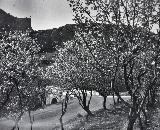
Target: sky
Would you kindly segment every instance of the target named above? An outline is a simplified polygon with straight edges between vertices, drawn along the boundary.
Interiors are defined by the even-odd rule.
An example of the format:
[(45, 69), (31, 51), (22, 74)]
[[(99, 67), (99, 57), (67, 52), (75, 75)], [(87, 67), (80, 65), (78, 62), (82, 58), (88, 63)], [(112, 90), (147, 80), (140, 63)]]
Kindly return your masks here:
[(66, 24), (70, 24), (74, 23), (72, 19), (73, 19), (72, 12), (71, 8), (70, 8), (68, 3), (67, 0), (0, 0), (0, 8), (14, 16), (22, 18), (29, 17), (31, 16), (32, 20), (32, 28), (35, 30), (49, 29), (56, 28), (62, 26)]

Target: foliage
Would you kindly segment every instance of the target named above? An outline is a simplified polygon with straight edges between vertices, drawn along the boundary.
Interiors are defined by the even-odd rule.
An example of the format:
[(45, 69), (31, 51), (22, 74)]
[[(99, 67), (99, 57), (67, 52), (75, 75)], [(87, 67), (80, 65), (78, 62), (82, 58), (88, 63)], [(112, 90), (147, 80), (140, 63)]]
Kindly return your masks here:
[(40, 58), (38, 54), (38, 53), (40, 49), (36, 41), (30, 38), (28, 32), (15, 31), (9, 32), (6, 31), (2, 33), (2, 37), (0, 41), (0, 58), (1, 56), (0, 67), (1, 78), (0, 87), (0, 96), (1, 100), (0, 105), (0, 110), (1, 116), (11, 116), (15, 114), (22, 113), (27, 110), (33, 110), (37, 105), (41, 103), (40, 99), (41, 101), (40, 95), (41, 95), (44, 88), (43, 84), (39, 84), (42, 78), (41, 73), (41, 69), (39, 66)]
[[(82, 47), (77, 46), (74, 41), (70, 41), (66, 43), (65, 42), (65, 47), (63, 48), (58, 49), (57, 53), (55, 55), (54, 59), (54, 63), (49, 67), (47, 69), (48, 74), (52, 79), (54, 83), (54, 87), (58, 87), (61, 88), (62, 91), (69, 91), (76, 96), (79, 101), (80, 105), (90, 113), (88, 109), (89, 109), (90, 101), (92, 97), (92, 91), (95, 90), (95, 84), (94, 84), (97, 72), (93, 68), (89, 62), (93, 61), (86, 56), (85, 58), (83, 55), (84, 53)], [(90, 94), (90, 98), (88, 100), (87, 98)], [(89, 95), (88, 92), (88, 91), (91, 91)], [(87, 58), (89, 59), (84, 59)]]
[[(145, 115), (144, 109), (149, 105), (150, 100), (154, 105), (155, 101), (156, 93), (159, 75), (159, 36), (155, 33), (155, 26), (158, 26), (159, 14), (159, 1), (143, 0), (142, 1), (136, 0), (105, 0), (107, 1), (99, 0), (68, 0), (71, 7), (74, 13), (74, 17), (75, 22), (80, 24), (84, 26), (78, 27), (77, 28), (78, 37), (76, 37), (77, 42), (81, 41), (81, 44), (85, 45), (89, 52), (92, 56), (94, 60), (95, 67), (102, 74), (106, 76), (105, 78), (111, 83), (111, 88), (116, 94), (131, 110), (129, 114), (129, 121), (128, 128), (129, 130), (133, 129), (133, 124), (138, 118), (140, 123), (141, 121), (140, 114), (141, 112)], [(117, 86), (118, 82), (124, 85), (127, 91), (131, 97), (131, 102), (129, 103), (124, 101), (119, 94), (119, 89)], [(140, 124), (141, 129), (142, 128), (142, 124)], [(148, 99), (148, 102), (145, 100)]]

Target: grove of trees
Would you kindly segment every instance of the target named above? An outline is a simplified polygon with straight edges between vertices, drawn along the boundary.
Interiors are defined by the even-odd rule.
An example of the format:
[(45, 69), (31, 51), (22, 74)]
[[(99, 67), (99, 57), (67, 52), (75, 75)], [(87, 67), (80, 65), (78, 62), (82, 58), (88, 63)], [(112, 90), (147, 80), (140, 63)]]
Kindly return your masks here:
[[(0, 113), (1, 117), (10, 116), (16, 117), (15, 127), (16, 127), (20, 118), (26, 110), (30, 114), (31, 111), (36, 109), (45, 100), (46, 86), (49, 84), (59, 88), (63, 91), (66, 91), (66, 95), (62, 102), (62, 115), (60, 116), (61, 128), (64, 129), (63, 127), (62, 118), (66, 112), (69, 99), (69, 96), (74, 95), (77, 99), (81, 107), (87, 112), (88, 116), (95, 116), (90, 109), (90, 105), (94, 91), (98, 92), (104, 99), (102, 105), (105, 111), (106, 109), (106, 99), (108, 95), (116, 95), (119, 101), (129, 108), (128, 117), (128, 122), (127, 130), (133, 130), (135, 122), (138, 121), (140, 129), (144, 130), (144, 126), (147, 122), (149, 120), (148, 113), (151, 109), (155, 109), (159, 100), (160, 56), (160, 0), (67, 0), (73, 12), (75, 24), (74, 38), (72, 38), (68, 41), (63, 43), (61, 47), (56, 46), (52, 62), (49, 66), (45, 67), (40, 66), (42, 58), (39, 54), (40, 48), (38, 45), (37, 41), (31, 38), (28, 33), (10, 32), (4, 32), (0, 41), (0, 71), (1, 75), (0, 86)], [(127, 92), (130, 97), (126, 102), (121, 95), (121, 92)]]
[[(151, 108), (155, 106), (158, 100), (159, 80), (159, 64), (160, 58), (159, 54), (160, 48), (160, 15), (160, 1), (156, 0), (83, 0), (68, 0), (69, 4), (73, 11), (75, 21), (77, 25), (74, 39), (65, 43), (65, 47), (58, 50), (57, 56), (53, 67), (53, 73), (63, 80), (63, 89), (74, 93), (83, 109), (90, 115), (92, 115), (89, 110), (89, 106), (92, 95), (92, 91), (98, 91), (104, 98), (104, 109), (105, 107), (105, 99), (107, 95), (112, 93), (116, 95), (120, 101), (126, 105), (130, 110), (128, 114), (128, 126), (127, 130), (132, 130), (137, 119), (139, 121), (140, 129), (144, 129), (142, 125), (147, 123), (147, 113)], [(120, 92), (122, 90), (127, 92), (131, 98), (130, 101), (126, 101), (121, 97)], [(87, 98), (88, 95), (90, 91), (90, 98)], [(146, 118), (144, 121), (141, 115)]]

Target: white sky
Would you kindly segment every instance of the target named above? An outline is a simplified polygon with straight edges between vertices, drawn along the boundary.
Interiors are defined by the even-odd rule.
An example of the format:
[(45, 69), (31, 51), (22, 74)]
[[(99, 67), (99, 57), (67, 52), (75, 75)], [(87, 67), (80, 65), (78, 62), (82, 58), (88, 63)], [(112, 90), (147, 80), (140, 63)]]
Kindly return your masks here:
[(0, 0), (0, 8), (14, 16), (21, 17), (32, 17), (32, 28), (36, 30), (45, 29), (51, 29), (55, 27), (64, 26), (62, 25), (74, 23), (72, 20), (72, 11), (68, 4), (67, 0)]

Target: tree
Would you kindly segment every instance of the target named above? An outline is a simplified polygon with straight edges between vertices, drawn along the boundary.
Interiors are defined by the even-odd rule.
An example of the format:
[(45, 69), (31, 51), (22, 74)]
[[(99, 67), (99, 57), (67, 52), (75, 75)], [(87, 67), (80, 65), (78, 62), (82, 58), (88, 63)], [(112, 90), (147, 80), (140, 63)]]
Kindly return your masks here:
[(65, 114), (67, 110), (69, 98), (70, 94), (69, 96), (69, 91), (67, 91), (65, 98), (62, 102), (62, 113), (59, 120), (60, 120), (61, 128), (61, 130), (64, 130), (63, 123), (62, 119)]
[(38, 56), (39, 49), (40, 49), (35, 40), (34, 40), (30, 38), (28, 32), (23, 32), (14, 31), (10, 32), (5, 32), (2, 36), (0, 47), (0, 54), (1, 58), (0, 65), (1, 80), (0, 87), (0, 94), (1, 99), (0, 106), (0, 113), (4, 116), (10, 116), (16, 114), (21, 116), (17, 116), (17, 122), (18, 120), (19, 121), (24, 112), (27, 111), (33, 110), (37, 104), (38, 103), (40, 102), (40, 98), (38, 98), (42, 93), (39, 91), (44, 89), (44, 86), (38, 85), (35, 79), (41, 76), (41, 68), (39, 67), (40, 59), (39, 54)]
[[(146, 99), (151, 97), (155, 100), (155, 90), (157, 82), (157, 78), (159, 77), (158, 66), (158, 55), (159, 47), (157, 43), (159, 43), (159, 38), (155, 33), (151, 32), (153, 29), (153, 25), (156, 25), (159, 17), (158, 12), (159, 1), (150, 1), (129, 0), (131, 1), (123, 0), (109, 0), (105, 1), (101, 0), (87, 0), (83, 1), (79, 0), (68, 0), (73, 10), (76, 23), (80, 24), (82, 26), (77, 26), (77, 31), (80, 36), (76, 38), (81, 40), (86, 46), (94, 59), (95, 63), (99, 65), (98, 66), (99, 71), (107, 76), (109, 74), (111, 78), (110, 79), (112, 89), (121, 101), (127, 105), (130, 109), (129, 117), (128, 130), (132, 130), (134, 124), (138, 117), (141, 123), (140, 113), (143, 112), (147, 104)], [(131, 96), (131, 102), (129, 103), (124, 101), (119, 94), (118, 88), (116, 86), (117, 80), (119, 80), (119, 74), (123, 77), (121, 80), (130, 96)], [(111, 60), (112, 65), (105, 67), (104, 61), (108, 61), (106, 60)], [(103, 50), (101, 48), (101, 53), (99, 53), (98, 49), (94, 49), (98, 46), (103, 46)], [(149, 97), (149, 92), (153, 93)], [(104, 55), (106, 51), (109, 54)], [(109, 70), (110, 74), (106, 72)], [(144, 128), (140, 125), (141, 129)]]
[[(89, 108), (90, 103), (92, 96), (93, 84), (92, 73), (92, 69), (93, 67), (88, 64), (88, 60), (86, 58), (86, 61), (80, 59), (81, 53), (76, 54), (76, 49), (78, 49), (74, 45), (74, 42), (71, 41), (66, 43), (64, 48), (60, 48), (57, 53), (54, 59), (55, 63), (52, 63), (54, 64), (47, 69), (49, 69), (48, 72), (51, 72), (51, 78), (52, 76), (55, 84), (54, 85), (54, 86), (58, 85), (63, 91), (69, 91), (76, 96), (79, 102), (79, 103), (86, 112), (90, 115), (92, 115), (92, 114)], [(73, 49), (74, 47), (76, 48), (74, 49)], [(81, 57), (82, 58), (84, 58), (85, 57)], [(88, 97), (89, 95), (89, 99)]]

